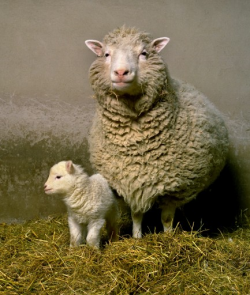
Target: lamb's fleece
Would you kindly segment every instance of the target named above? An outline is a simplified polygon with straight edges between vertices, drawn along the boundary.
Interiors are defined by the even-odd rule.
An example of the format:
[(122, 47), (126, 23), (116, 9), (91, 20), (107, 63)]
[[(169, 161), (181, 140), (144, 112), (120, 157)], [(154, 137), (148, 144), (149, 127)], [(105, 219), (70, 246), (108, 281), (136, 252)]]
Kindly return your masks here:
[(72, 161), (62, 161), (55, 165), (51, 168), (49, 177), (44, 187), (46, 194), (58, 194), (63, 197), (68, 210), (68, 221), (70, 232), (70, 246), (77, 246), (84, 242), (99, 249), (100, 241), (101, 229), (106, 222), (107, 231), (112, 241), (116, 241), (118, 238), (118, 224), (119, 212), (116, 199), (105, 178), (98, 174), (93, 175), (89, 177), (80, 166), (72, 163)]
[[(90, 80), (98, 102), (96, 114), (89, 139), (92, 165), (107, 179), (109, 183), (130, 206), (133, 213), (144, 213), (158, 200), (164, 207), (169, 206), (175, 208), (192, 200), (200, 192), (209, 186), (217, 177), (225, 164), (228, 150), (228, 137), (225, 125), (219, 112), (205, 96), (193, 87), (185, 83), (170, 78), (167, 68), (159, 54), (158, 39), (152, 41), (147, 33), (143, 33), (133, 28), (121, 27), (108, 34), (102, 42), (96, 43), (103, 51), (90, 67)], [(110, 73), (116, 50), (124, 53), (133, 51), (130, 57), (135, 56), (134, 66), (138, 85), (135, 94), (118, 91), (112, 85)], [(139, 47), (144, 57), (137, 61)], [(107, 61), (107, 50), (111, 57), (111, 61)]]

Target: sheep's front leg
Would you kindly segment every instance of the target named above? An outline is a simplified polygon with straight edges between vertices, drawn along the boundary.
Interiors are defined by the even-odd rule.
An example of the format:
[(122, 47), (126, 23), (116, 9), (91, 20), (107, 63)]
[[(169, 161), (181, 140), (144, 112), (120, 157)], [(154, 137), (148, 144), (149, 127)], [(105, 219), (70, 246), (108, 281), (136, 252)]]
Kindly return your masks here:
[(161, 217), (162, 225), (163, 223), (164, 232), (168, 232), (172, 231), (173, 226), (173, 222), (176, 209), (176, 207), (175, 205), (170, 203), (171, 204), (166, 205), (162, 207)]
[(92, 246), (96, 248), (99, 248), (100, 246), (101, 230), (105, 223), (105, 221), (104, 219), (101, 219), (93, 221), (88, 225), (88, 232), (86, 240), (88, 245)]
[(68, 219), (68, 223), (70, 234), (70, 247), (75, 247), (80, 245), (80, 244), (85, 242), (86, 238), (86, 226), (83, 225), (78, 223), (72, 216), (69, 216)]
[(132, 212), (131, 212), (133, 224), (133, 238), (141, 238), (142, 236), (142, 225), (143, 213), (139, 212), (136, 213)]

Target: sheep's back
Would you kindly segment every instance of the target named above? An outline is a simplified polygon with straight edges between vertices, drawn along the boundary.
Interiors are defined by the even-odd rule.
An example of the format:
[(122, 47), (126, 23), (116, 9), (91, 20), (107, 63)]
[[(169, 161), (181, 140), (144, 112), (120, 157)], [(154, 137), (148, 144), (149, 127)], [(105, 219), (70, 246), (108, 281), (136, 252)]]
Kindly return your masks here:
[(199, 92), (190, 85), (174, 81), (174, 87), (178, 99), (176, 105), (166, 100), (159, 101), (154, 108), (136, 120), (131, 120), (118, 114), (113, 113), (99, 105), (91, 132), (90, 139), (91, 160), (96, 169), (107, 179), (109, 183), (129, 204), (133, 211), (147, 211), (158, 196), (164, 196), (166, 202), (171, 201), (181, 204), (187, 202), (214, 181), (225, 164), (228, 146), (227, 133), (224, 123), (219, 113), (209, 101)]

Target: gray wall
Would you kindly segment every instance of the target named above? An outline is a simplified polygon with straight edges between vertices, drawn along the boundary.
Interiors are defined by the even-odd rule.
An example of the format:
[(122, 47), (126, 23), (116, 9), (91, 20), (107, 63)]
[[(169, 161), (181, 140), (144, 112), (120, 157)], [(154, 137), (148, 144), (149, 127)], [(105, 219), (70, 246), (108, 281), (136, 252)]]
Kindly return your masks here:
[[(43, 186), (51, 165), (63, 159), (70, 159), (85, 165), (87, 172), (92, 173), (88, 160), (87, 139), (88, 130), (93, 116), (95, 105), (88, 79), (88, 69), (95, 56), (85, 47), (84, 39), (101, 39), (109, 31), (123, 24), (134, 26), (151, 33), (153, 37), (169, 36), (171, 40), (167, 47), (162, 53), (172, 75), (193, 84), (209, 97), (224, 114), (230, 133), (231, 146), (229, 164), (224, 183), (219, 190), (222, 202), (221, 209), (227, 210), (227, 203), (233, 199), (244, 210), (250, 206), (250, 78), (250, 1), (246, 0), (187, 0), (137, 0), (104, 0), (85, 1), (81, 0), (0, 0), (0, 139), (0, 222), (20, 221), (64, 212), (64, 206), (61, 200), (56, 197), (48, 197), (43, 192)], [(216, 200), (212, 207), (217, 207)]]

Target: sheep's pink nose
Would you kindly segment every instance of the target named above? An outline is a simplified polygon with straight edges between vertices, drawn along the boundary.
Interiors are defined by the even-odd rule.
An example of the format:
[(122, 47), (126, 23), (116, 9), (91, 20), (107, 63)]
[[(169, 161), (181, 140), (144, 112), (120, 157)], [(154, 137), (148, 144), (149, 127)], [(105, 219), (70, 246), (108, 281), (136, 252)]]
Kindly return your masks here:
[(45, 185), (44, 183), (44, 189), (48, 188), (47, 187), (46, 183)]
[(129, 70), (121, 69), (120, 70), (116, 70), (114, 71), (115, 75), (121, 77), (129, 74)]

